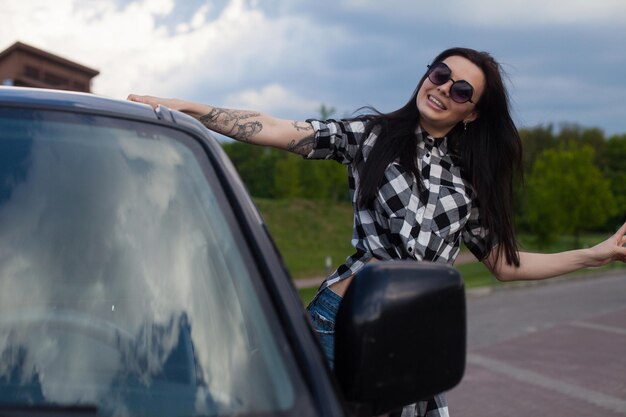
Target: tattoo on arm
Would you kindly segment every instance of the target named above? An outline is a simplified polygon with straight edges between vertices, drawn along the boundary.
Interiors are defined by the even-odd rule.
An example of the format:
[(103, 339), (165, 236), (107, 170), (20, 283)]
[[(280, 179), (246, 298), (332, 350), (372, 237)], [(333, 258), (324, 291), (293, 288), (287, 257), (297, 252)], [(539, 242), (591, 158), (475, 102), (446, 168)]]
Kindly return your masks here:
[(313, 126), (310, 123), (302, 124), (297, 121), (293, 121), (292, 124), (293, 127), (298, 131), (311, 131), (313, 130)]
[(263, 124), (258, 120), (247, 120), (257, 118), (261, 115), (255, 112), (242, 111), (214, 108), (209, 113), (200, 117), (199, 121), (208, 128), (235, 139), (247, 142), (255, 135), (259, 133), (263, 128)]
[(307, 155), (313, 150), (315, 143), (315, 138), (314, 134), (312, 134), (298, 141), (292, 140), (287, 147), (287, 150), (301, 155)]

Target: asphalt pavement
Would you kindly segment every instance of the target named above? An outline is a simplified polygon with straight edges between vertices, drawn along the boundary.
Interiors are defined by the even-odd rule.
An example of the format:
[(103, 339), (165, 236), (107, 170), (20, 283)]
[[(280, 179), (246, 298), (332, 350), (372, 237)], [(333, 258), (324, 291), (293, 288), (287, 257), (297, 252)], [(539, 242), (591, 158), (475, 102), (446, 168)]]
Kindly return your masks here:
[[(447, 394), (451, 417), (518, 417), (539, 416), (562, 417), (626, 417), (626, 269), (617, 269), (607, 272), (585, 274), (528, 283), (514, 283), (491, 288), (467, 290), (468, 330), (468, 349), (465, 375), (461, 383)], [(318, 286), (323, 277), (295, 281), (299, 288)], [(460, 258), (456, 264), (475, 261), (469, 253), (466, 258)]]
[(490, 290), (468, 292), (468, 352), (465, 376), (461, 384), (448, 393), (451, 417), (517, 417), (538, 416), (565, 417), (626, 416), (626, 270), (622, 269), (600, 274), (554, 279), (531, 285), (518, 285)]

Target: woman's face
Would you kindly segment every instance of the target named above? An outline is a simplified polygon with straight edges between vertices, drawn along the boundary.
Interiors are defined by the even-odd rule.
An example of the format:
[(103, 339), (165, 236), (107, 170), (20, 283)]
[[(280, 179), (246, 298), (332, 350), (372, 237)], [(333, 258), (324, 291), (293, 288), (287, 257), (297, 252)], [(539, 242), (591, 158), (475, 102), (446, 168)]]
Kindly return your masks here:
[[(442, 60), (451, 70), (451, 80), (441, 85), (435, 85), (426, 77), (417, 95), (416, 102), (420, 116), (420, 126), (434, 137), (442, 137), (448, 134), (456, 124), (463, 121), (469, 123), (477, 119), (478, 113), (475, 109), (476, 104), (483, 92), (485, 85), (485, 78), (481, 69), (469, 60), (460, 56), (451, 56)], [(474, 91), (471, 100), (474, 102), (457, 103), (450, 98), (450, 89), (453, 81), (465, 80), (473, 87)]]

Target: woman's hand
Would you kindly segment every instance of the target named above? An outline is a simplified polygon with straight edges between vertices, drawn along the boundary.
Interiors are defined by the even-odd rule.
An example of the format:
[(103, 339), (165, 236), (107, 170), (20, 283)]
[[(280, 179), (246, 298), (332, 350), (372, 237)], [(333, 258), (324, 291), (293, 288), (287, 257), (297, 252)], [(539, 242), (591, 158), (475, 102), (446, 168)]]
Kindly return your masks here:
[(215, 109), (210, 106), (198, 103), (183, 100), (175, 98), (162, 98), (153, 96), (145, 95), (130, 94), (127, 98), (127, 100), (150, 105), (155, 110), (160, 104), (170, 109), (179, 111), (187, 114), (197, 119), (210, 112)]
[(167, 107), (174, 110), (180, 110), (181, 100), (175, 99), (171, 99), (155, 97), (154, 96), (142, 95), (130, 94), (127, 98), (127, 100), (140, 103), (147, 104), (151, 106), (155, 109), (160, 105)]
[(593, 267), (605, 265), (613, 261), (619, 261), (626, 262), (626, 222), (613, 236), (589, 249), (590, 253), (589, 266), (593, 266)]

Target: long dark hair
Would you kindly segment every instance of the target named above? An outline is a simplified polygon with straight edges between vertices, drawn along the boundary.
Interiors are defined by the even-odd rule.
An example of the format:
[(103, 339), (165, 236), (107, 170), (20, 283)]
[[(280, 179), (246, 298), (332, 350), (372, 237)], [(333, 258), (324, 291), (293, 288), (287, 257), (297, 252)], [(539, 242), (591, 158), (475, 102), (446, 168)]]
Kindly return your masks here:
[[(465, 48), (451, 48), (438, 55), (432, 63), (440, 62), (451, 56), (461, 56), (472, 62), (481, 69), (485, 77), (485, 88), (476, 105), (479, 117), (465, 128), (460, 121), (448, 134), (448, 147), (459, 163), (466, 179), (470, 181), (479, 199), (482, 226), (488, 231), (486, 242), (490, 249), (496, 242), (499, 246), (496, 256), (497, 263), (501, 254), (505, 255), (507, 263), (519, 266), (519, 258), (513, 220), (513, 195), (514, 181), (522, 177), (521, 163), (522, 159), (521, 139), (509, 112), (508, 95), (502, 79), (500, 66), (490, 54)], [(422, 178), (417, 166), (417, 151), (415, 129), (420, 117), (416, 102), (417, 94), (428, 75), (424, 74), (408, 102), (398, 110), (384, 114), (370, 108), (372, 114), (357, 117), (367, 121), (366, 136), (374, 129), (379, 129), (378, 137), (365, 164), (361, 176), (357, 204), (362, 207), (371, 207), (378, 191), (378, 187), (389, 164), (397, 159), (403, 167), (411, 170), (420, 184)]]

